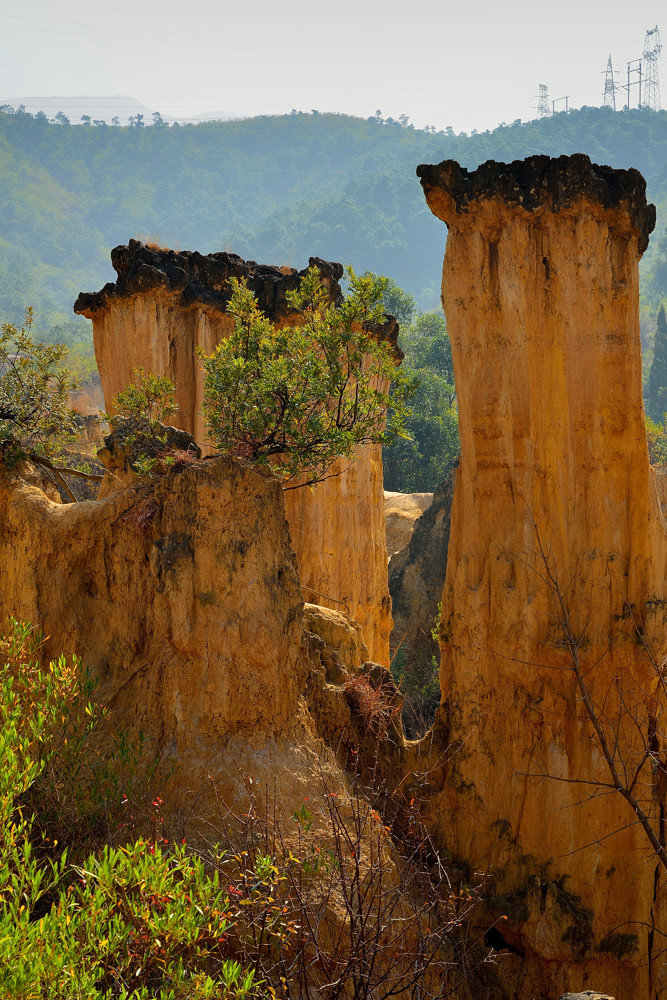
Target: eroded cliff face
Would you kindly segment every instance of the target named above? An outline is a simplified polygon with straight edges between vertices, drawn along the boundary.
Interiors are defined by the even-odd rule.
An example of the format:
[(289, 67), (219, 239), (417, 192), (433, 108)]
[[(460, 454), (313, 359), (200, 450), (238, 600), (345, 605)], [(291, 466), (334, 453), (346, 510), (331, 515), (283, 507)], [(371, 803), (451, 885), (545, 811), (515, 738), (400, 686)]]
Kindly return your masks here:
[(433, 499), (433, 493), (405, 493), (385, 491), (385, 513), (386, 545), (389, 558), (407, 546), (412, 536), (416, 522), (419, 518), (429, 507)]
[[(208, 254), (152, 250), (133, 240), (126, 246), (118, 246), (110, 254), (119, 279), (95, 294), (80, 294), (74, 311), (93, 320), (95, 350), (107, 407), (115, 395), (130, 382), (137, 367), (172, 379), (176, 387), (176, 423), (205, 445), (206, 431), (202, 415), (203, 385), (198, 349), (210, 354), (234, 326), (226, 310), (230, 295), (228, 279), (245, 277), (265, 314), (276, 324), (299, 323), (299, 315), (287, 305), (286, 292), (297, 289), (304, 271), (258, 265), (227, 253)], [(392, 621), (387, 576), (381, 447), (358, 447), (353, 463), (338, 463), (341, 473), (311, 489), (285, 492), (285, 507), (305, 599), (347, 613), (361, 624), (371, 659), (387, 665)], [(317, 265), (334, 301), (341, 299), (342, 266), (311, 258), (309, 265)], [(398, 325), (389, 317), (385, 326), (373, 332), (396, 346)]]
[(78, 653), (100, 685), (97, 697), (109, 707), (113, 726), (146, 734), (152, 754), (176, 763), (193, 796), (207, 799), (207, 774), (242, 785), (242, 770), (255, 751), (264, 753), (263, 779), (286, 765), (281, 747), (298, 729), (298, 700), (305, 683), (301, 594), (283, 510), (280, 485), (270, 477), (221, 456), (174, 470), (149, 490), (120, 490), (103, 500), (61, 505), (45, 494), (36, 477), (0, 471), (0, 613), (33, 622), (48, 636), (47, 655)]
[[(490, 912), (508, 919), (498, 925), (499, 938), (523, 957), (506, 961), (500, 969), (515, 996), (550, 995), (592, 984), (617, 996), (656, 997), (665, 989), (665, 875), (631, 809), (619, 794), (597, 786), (611, 780), (599, 742), (587, 715), (558, 622), (562, 615), (547, 582), (537, 536), (559, 584), (593, 704), (618, 765), (630, 777), (643, 760), (635, 790), (664, 844), (664, 688), (659, 674), (666, 650), (666, 530), (648, 457), (642, 400), (637, 267), (656, 218), (640, 174), (592, 165), (585, 155), (559, 158), (534, 157), (511, 165), (487, 163), (471, 174), (452, 161), (417, 169), (429, 206), (448, 227), (442, 291), (456, 374), (461, 442), (442, 608), (441, 681), (443, 701), (436, 726), (449, 749), (445, 784), (435, 799), (431, 819), (441, 842), (472, 870), (490, 873)], [(659, 667), (651, 666), (641, 635)]]
[(390, 651), (393, 656), (398, 650), (406, 663), (427, 665), (439, 652), (432, 635), (436, 622), (444, 584), (447, 561), (452, 501), (456, 472), (454, 468), (432, 495), (432, 502), (415, 522), (413, 531), (408, 543), (391, 557), (389, 564), (389, 581), (394, 626), (390, 640)]

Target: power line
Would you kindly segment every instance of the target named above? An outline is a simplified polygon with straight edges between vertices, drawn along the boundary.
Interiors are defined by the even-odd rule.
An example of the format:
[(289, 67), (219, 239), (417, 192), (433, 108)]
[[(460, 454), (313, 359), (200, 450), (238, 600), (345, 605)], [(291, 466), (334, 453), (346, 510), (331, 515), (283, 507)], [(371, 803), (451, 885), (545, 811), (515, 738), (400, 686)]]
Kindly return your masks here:
[[(642, 60), (640, 58), (627, 61), (627, 83), (624, 88), (627, 92), (627, 105), (628, 111), (631, 107), (631, 89), (636, 86), (638, 91), (637, 102), (637, 109), (641, 108), (642, 103), (641, 99), (642, 83)], [(633, 80), (631, 79), (633, 75), (637, 78)]]

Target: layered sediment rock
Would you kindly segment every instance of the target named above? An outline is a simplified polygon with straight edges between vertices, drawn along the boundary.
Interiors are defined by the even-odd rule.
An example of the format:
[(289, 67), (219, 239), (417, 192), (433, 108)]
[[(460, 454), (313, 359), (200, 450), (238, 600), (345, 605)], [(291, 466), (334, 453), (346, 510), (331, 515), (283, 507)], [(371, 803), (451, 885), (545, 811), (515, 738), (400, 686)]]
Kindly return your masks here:
[[(287, 304), (287, 293), (298, 288), (303, 271), (257, 265), (230, 253), (207, 254), (153, 250), (136, 241), (117, 247), (110, 254), (119, 279), (96, 293), (79, 295), (74, 311), (93, 320), (95, 350), (107, 407), (139, 367), (172, 379), (176, 387), (177, 424), (205, 445), (206, 431), (202, 414), (203, 385), (198, 350), (210, 353), (233, 328), (233, 319), (226, 311), (230, 296), (229, 278), (245, 278), (266, 315), (276, 324), (299, 323), (300, 317)], [(339, 473), (311, 490), (291, 490), (285, 493), (285, 506), (305, 600), (346, 612), (361, 624), (371, 658), (386, 665), (391, 621), (384, 528), (384, 509), (381, 447), (358, 447), (352, 464), (340, 461), (331, 471)], [(308, 264), (317, 266), (333, 301), (341, 300), (339, 281), (343, 273), (341, 265), (312, 258)], [(373, 330), (375, 335), (388, 340), (400, 356), (396, 343), (399, 327), (388, 317), (385, 325)]]
[(403, 549), (409, 542), (413, 532), (415, 524), (418, 519), (430, 505), (433, 497), (433, 493), (405, 493), (384, 491), (385, 507), (386, 543), (389, 558)]
[[(121, 490), (104, 500), (59, 505), (46, 495), (36, 479), (0, 471), (0, 614), (36, 623), (48, 637), (47, 655), (78, 653), (93, 676), (100, 680), (99, 699), (109, 706), (114, 727), (144, 732), (156, 757), (173, 761), (199, 794), (206, 796), (207, 774), (241, 782), (240, 768), (255, 748), (288, 738), (296, 725), (299, 697), (305, 684), (302, 614), (303, 605), (278, 482), (231, 459), (219, 457), (174, 470), (149, 490)], [(276, 749), (275, 760), (266, 760), (266, 778), (282, 756)]]
[[(553, 995), (591, 985), (617, 996), (658, 997), (664, 989), (665, 874), (626, 800), (598, 784), (611, 781), (599, 740), (586, 713), (559, 622), (567, 610), (593, 708), (627, 783), (643, 761), (634, 790), (663, 844), (665, 804), (664, 688), (660, 672), (666, 649), (666, 530), (648, 457), (642, 400), (638, 302), (638, 263), (656, 219), (640, 173), (600, 167), (579, 155), (554, 159), (535, 157), (508, 165), (490, 162), (470, 173), (452, 161), (417, 169), (429, 206), (448, 227), (442, 291), (456, 374), (461, 443), (442, 609), (441, 668), (442, 703), (436, 728), (449, 748), (445, 784), (434, 800), (431, 822), (439, 838), (470, 870), (490, 873), (491, 910), (500, 921), (492, 939), (519, 954), (500, 968), (513, 996)], [(562, 608), (546, 580), (547, 564), (558, 577)]]
[(411, 537), (405, 547), (391, 557), (389, 564), (389, 583), (394, 624), (390, 642), (390, 651), (393, 656), (400, 648), (402, 661), (409, 665), (419, 662), (429, 664), (433, 656), (439, 656), (439, 650), (432, 636), (438, 614), (444, 584), (449, 541), (451, 512), (456, 471), (452, 470), (445, 481), (437, 487), (432, 496), (432, 502), (415, 522)]

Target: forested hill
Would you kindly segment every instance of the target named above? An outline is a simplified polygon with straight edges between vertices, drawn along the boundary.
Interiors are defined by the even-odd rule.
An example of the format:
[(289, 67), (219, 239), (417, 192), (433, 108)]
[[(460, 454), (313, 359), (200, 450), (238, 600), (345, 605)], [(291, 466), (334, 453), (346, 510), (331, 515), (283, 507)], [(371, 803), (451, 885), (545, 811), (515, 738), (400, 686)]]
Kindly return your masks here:
[(619, 167), (637, 166), (648, 180), (649, 196), (658, 204), (658, 227), (642, 266), (644, 307), (653, 313), (660, 297), (667, 297), (667, 112), (632, 111), (615, 113), (607, 109), (588, 108), (525, 124), (516, 123), (481, 134), (421, 131), (398, 122), (313, 113), (184, 126), (116, 127), (49, 122), (44, 116), (0, 111), (0, 312), (3, 319), (19, 319), (25, 304), (33, 304), (42, 327), (72, 319), (71, 305), (80, 289), (96, 289), (112, 277), (108, 250), (135, 235), (167, 245), (207, 252), (226, 248), (259, 261), (303, 266), (312, 254), (390, 275), (426, 308), (436, 307), (445, 232), (427, 209), (414, 169), (418, 163), (455, 158), (470, 168), (487, 159), (509, 160), (535, 153), (587, 152), (593, 160)]

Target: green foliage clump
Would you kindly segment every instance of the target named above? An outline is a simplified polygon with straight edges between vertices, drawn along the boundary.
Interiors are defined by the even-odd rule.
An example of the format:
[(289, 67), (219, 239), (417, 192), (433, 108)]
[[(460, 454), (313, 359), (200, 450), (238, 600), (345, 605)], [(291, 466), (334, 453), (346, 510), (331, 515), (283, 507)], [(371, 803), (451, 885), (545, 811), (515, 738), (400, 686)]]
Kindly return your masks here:
[(667, 411), (667, 318), (664, 305), (661, 305), (657, 318), (652, 364), (649, 373), (647, 392), (647, 410), (652, 420), (659, 421)]
[(31, 309), (27, 309), (24, 323), (20, 326), (10, 323), (3, 323), (0, 334), (0, 444), (6, 460), (15, 461), (31, 455), (51, 456), (72, 438), (75, 426), (75, 416), (69, 405), (69, 392), (78, 386), (76, 380), (63, 363), (68, 349), (62, 344), (40, 344), (35, 342), (32, 335), (33, 315)]
[(405, 492), (430, 492), (443, 481), (460, 454), (460, 444), (451, 347), (442, 313), (420, 314), (410, 326), (402, 330), (401, 343), (406, 355), (402, 367), (415, 388), (411, 403), (411, 411), (406, 419), (406, 429), (409, 436), (395, 440), (384, 452), (385, 488), (392, 491)]
[(306, 486), (323, 480), (338, 457), (351, 458), (357, 444), (385, 442), (404, 434), (405, 404), (410, 387), (407, 378), (398, 370), (392, 347), (371, 333), (372, 326), (383, 323), (382, 281), (370, 275), (358, 277), (348, 269), (350, 293), (339, 306), (332, 303), (315, 266), (303, 278), (299, 290), (289, 295), (289, 304), (303, 316), (303, 324), (277, 328), (260, 312), (253, 294), (244, 282), (231, 279), (232, 295), (228, 308), (235, 321), (235, 329), (209, 357), (204, 357), (204, 411), (211, 438), (220, 450), (270, 468), (284, 481)]
[(149, 373), (141, 368), (133, 372), (133, 382), (118, 393), (112, 401), (112, 413), (103, 414), (115, 431), (119, 431), (133, 469), (140, 475), (150, 475), (174, 464), (174, 456), (168, 453), (170, 448), (168, 435), (164, 425), (177, 409), (174, 384), (170, 379)]
[(177, 409), (175, 401), (175, 389), (172, 380), (151, 374), (140, 368), (133, 373), (133, 382), (117, 394), (112, 403), (116, 416), (108, 419), (133, 420), (150, 430), (160, 423), (164, 423)]
[[(226, 937), (230, 928), (229, 895), (218, 870), (162, 839), (140, 840), (125, 847), (105, 847), (101, 854), (89, 856), (82, 864), (70, 866), (66, 851), (53, 858), (48, 849), (56, 847), (39, 830), (39, 818), (28, 806), (42, 807), (41, 796), (30, 797), (68, 740), (68, 721), (73, 702), (82, 694), (79, 663), (61, 658), (42, 666), (39, 661), (41, 639), (30, 626), (11, 620), (0, 642), (0, 918), (0, 999), (11, 1000), (75, 1000), (99, 997), (176, 1000), (214, 998), (240, 999), (259, 995), (255, 977), (225, 952)], [(83, 767), (84, 748), (77, 742), (68, 755)], [(62, 780), (82, 780), (82, 774), (70, 772)], [(96, 710), (87, 703), (86, 714), (93, 718)]]
[(658, 464), (667, 463), (667, 413), (665, 413), (661, 423), (655, 422), (649, 417), (646, 417), (647, 434), (649, 453), (649, 457), (652, 464)]

